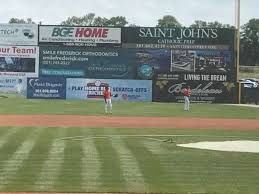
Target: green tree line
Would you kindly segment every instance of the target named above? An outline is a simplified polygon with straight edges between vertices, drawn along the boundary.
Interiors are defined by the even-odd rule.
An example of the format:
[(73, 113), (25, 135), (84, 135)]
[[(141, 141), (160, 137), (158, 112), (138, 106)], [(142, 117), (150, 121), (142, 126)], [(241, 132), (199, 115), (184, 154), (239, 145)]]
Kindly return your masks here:
[[(252, 18), (245, 24), (241, 28), (240, 51), (240, 65), (249, 66), (259, 66), (259, 19)], [(64, 21), (61, 22), (60, 25), (87, 26), (98, 26), (119, 27), (123, 27), (127, 26), (132, 27), (137, 27), (141, 25), (135, 24), (130, 24), (124, 16), (118, 16), (109, 18), (97, 16), (93, 13), (89, 13), (81, 17), (75, 16), (69, 17)], [(194, 23), (189, 26), (185, 26), (180, 23), (174, 16), (170, 15), (166, 15), (161, 18), (157, 20), (157, 24), (156, 27), (164, 27), (171, 28), (180, 27), (203, 28), (236, 28), (228, 24), (223, 24), (217, 21), (210, 22), (199, 20), (194, 21)], [(8, 23), (19, 23), (36, 24), (31, 18), (23, 19), (15, 18), (11, 18)]]

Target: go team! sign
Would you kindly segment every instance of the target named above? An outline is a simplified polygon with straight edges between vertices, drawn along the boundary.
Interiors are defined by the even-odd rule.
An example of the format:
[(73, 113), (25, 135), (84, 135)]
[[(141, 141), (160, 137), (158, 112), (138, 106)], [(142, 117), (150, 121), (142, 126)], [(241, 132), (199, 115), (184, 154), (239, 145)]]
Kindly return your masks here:
[(39, 31), (39, 42), (46, 43), (60, 43), (64, 42), (81, 43), (101, 43), (120, 44), (121, 42), (121, 29), (119, 28), (96, 27), (79, 27), (59, 26), (40, 26)]

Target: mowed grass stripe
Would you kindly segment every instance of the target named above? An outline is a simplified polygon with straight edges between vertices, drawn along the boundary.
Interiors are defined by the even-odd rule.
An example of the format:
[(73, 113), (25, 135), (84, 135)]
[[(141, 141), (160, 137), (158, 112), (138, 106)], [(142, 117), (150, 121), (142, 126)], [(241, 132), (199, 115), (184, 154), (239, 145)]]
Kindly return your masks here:
[(143, 176), (139, 166), (135, 157), (128, 148), (125, 144), (125, 142), (120, 138), (112, 138), (112, 144), (113, 148), (117, 153), (119, 155), (119, 159), (121, 168), (123, 174), (123, 178), (125, 179), (127, 187), (127, 192), (148, 192), (149, 190), (147, 184), (146, 184)]
[[(13, 127), (0, 127), (0, 139), (4, 136), (9, 132), (11, 131), (12, 128), (15, 128)], [(10, 129), (10, 130), (6, 130), (9, 129)]]
[(44, 133), (41, 133), (35, 144), (24, 164), (17, 173), (15, 177), (7, 186), (5, 190), (9, 192), (24, 191), (38, 191), (36, 190), (32, 190), (36, 188), (33, 187), (35, 180), (38, 176), (38, 175), (41, 170), (45, 160), (48, 155), (49, 150), (51, 143), (56, 136), (57, 130), (53, 128), (43, 128)]
[[(165, 187), (163, 192), (170, 192), (170, 191), (182, 193), (194, 192), (195, 193), (212, 193), (218, 190), (216, 189), (222, 187), (222, 188), (235, 187), (239, 190), (243, 186), (239, 183), (246, 184), (250, 187), (253, 187), (259, 184), (259, 173), (255, 172), (259, 170), (256, 167), (256, 155), (252, 154), (233, 153), (192, 149), (186, 149), (178, 147), (174, 144), (163, 143), (148, 141), (144, 141), (145, 148), (150, 148), (151, 152), (160, 157), (160, 163), (166, 171), (164, 180), (172, 185), (168, 187)], [(225, 190), (221, 193), (231, 193), (230, 190)], [(239, 158), (240, 154), (244, 155), (244, 157)], [(245, 169), (246, 164), (250, 168)], [(194, 141), (190, 137), (189, 141)], [(255, 169), (251, 169), (253, 165)], [(238, 181), (238, 185), (234, 186)], [(237, 156), (239, 160), (236, 160)]]
[(0, 141), (0, 149), (7, 141), (8, 143), (9, 138), (15, 134), (17, 132), (18, 128), (16, 127), (10, 127), (7, 129), (1, 129), (0, 132), (1, 130)]
[[(137, 160), (138, 164), (146, 182), (150, 187), (149, 189), (153, 192), (164, 192), (166, 187), (167, 189), (170, 185), (170, 182), (168, 182), (166, 169), (164, 169), (160, 162), (160, 156), (152, 153), (152, 148), (150, 147), (146, 147), (144, 143), (139, 139), (134, 139), (130, 140), (130, 139), (126, 141), (126, 143), (128, 147), (131, 151), (134, 156)], [(157, 142), (158, 144), (161, 142)]]
[[(162, 142), (163, 139), (160, 140), (162, 141), (157, 141), (150, 139), (143, 139), (143, 144), (146, 148), (147, 149), (153, 154), (155, 155), (159, 155), (167, 153), (169, 154), (173, 151), (168, 149), (168, 146), (173, 145), (175, 144), (171, 144), (164, 142)], [(165, 140), (168, 138), (164, 138)]]
[[(166, 169), (161, 177), (164, 181), (165, 187), (155, 191), (160, 192), (172, 192), (187, 193), (191, 192), (198, 193), (207, 193), (206, 187), (203, 187), (203, 183), (196, 174), (199, 174), (199, 170), (195, 171), (195, 174), (186, 173), (182, 172), (182, 167), (183, 167), (182, 163), (188, 161), (188, 165), (193, 167), (191, 162), (192, 158), (189, 158), (186, 154), (179, 150), (183, 150), (177, 147), (173, 144), (168, 143), (149, 140), (145, 140), (143, 143), (144, 147), (148, 150), (155, 156), (160, 159), (159, 160), (161, 168)], [(186, 157), (182, 157), (182, 155), (186, 155)]]
[(9, 182), (11, 178), (15, 177), (17, 172), (23, 164), (23, 163), (28, 157), (30, 153), (34, 146), (34, 145), (38, 138), (40, 133), (42, 132), (42, 129), (37, 129), (39, 130), (30, 130), (29, 136), (27, 133), (27, 137), (25, 140), (12, 155), (10, 159), (5, 162), (2, 169), (0, 173), (0, 190), (3, 190), (4, 188)]
[(87, 192), (94, 192), (98, 191), (98, 187), (100, 186), (101, 182), (100, 178), (101, 174), (101, 169), (100, 154), (96, 148), (93, 139), (90, 139), (86, 140), (82, 140), (81, 143), (83, 151), (82, 160), (81, 158), (82, 166), (82, 172), (81, 174), (82, 178), (81, 187), (82, 191)]
[(53, 140), (49, 150), (48, 156), (45, 159), (45, 161), (40, 172), (34, 184), (35, 188), (33, 189), (36, 191), (49, 191), (53, 189), (53, 186), (62, 170), (62, 166), (64, 161), (64, 157), (65, 141), (58, 139), (61, 137), (65, 137), (65, 132), (64, 128), (58, 128), (58, 138)]
[[(4, 138), (2, 138), (2, 142), (0, 148), (0, 172), (1, 170), (1, 169), (6, 160), (8, 160), (16, 150), (17, 150), (21, 143), (22, 142), (27, 138), (28, 133), (30, 133), (31, 128), (27, 128), (21, 127), (22, 128), (17, 128)], [(6, 130), (8, 130), (7, 128)]]
[[(188, 191), (185, 189), (189, 187), (189, 191), (193, 191), (198, 192), (197, 187), (206, 189), (207, 192), (211, 192), (216, 190), (215, 187), (222, 188), (222, 193), (232, 193), (228, 190), (224, 190), (230, 187), (239, 190), (245, 185), (250, 188), (255, 188), (256, 185), (259, 185), (259, 169), (255, 166), (258, 166), (258, 155), (254, 154), (246, 153), (222, 152), (214, 151), (185, 149), (181, 153), (172, 155), (168, 158), (167, 162), (171, 161), (172, 165), (167, 169), (176, 175), (173, 179), (174, 183), (175, 181), (181, 187), (181, 191)], [(248, 192), (239, 192), (242, 193), (250, 193)], [(193, 183), (193, 187), (189, 186)]]
[[(53, 186), (54, 190), (60, 192), (79, 192), (81, 189), (81, 173), (82, 169), (81, 158), (83, 154), (81, 143), (80, 141), (70, 140), (60, 140), (62, 141), (66, 144), (64, 150), (64, 160), (62, 164), (61, 170), (58, 176), (57, 180)], [(79, 128), (66, 128), (66, 136), (74, 136), (75, 134), (80, 135), (80, 130), (77, 129)]]
[(97, 150), (100, 154), (101, 170), (101, 183), (102, 183), (98, 189), (98, 192), (124, 192), (127, 188), (123, 174), (122, 169), (121, 171), (120, 161), (119, 157), (120, 157), (114, 149), (112, 145), (111, 140), (109, 139), (103, 138), (105, 139), (95, 139), (95, 145)]

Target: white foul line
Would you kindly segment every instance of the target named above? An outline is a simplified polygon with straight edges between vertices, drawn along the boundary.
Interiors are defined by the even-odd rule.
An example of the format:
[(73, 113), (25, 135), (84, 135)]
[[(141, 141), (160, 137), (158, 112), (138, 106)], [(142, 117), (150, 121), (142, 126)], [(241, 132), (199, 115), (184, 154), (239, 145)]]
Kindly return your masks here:
[[(161, 141), (163, 142), (164, 140), (152, 138), (153, 137), (205, 137), (228, 138), (259, 138), (259, 137), (252, 137), (234, 136), (226, 136), (208, 135), (194, 135), (176, 134), (163, 134), (149, 135), (151, 134), (135, 135), (130, 134), (128, 135), (118, 135), (115, 134), (111, 135), (104, 135), (86, 136), (77, 136), (65, 137), (58, 140), (75, 140), (73, 141), (81, 140), (105, 138), (143, 138), (152, 140)], [(150, 137), (151, 138), (146, 138), (146, 137)]]

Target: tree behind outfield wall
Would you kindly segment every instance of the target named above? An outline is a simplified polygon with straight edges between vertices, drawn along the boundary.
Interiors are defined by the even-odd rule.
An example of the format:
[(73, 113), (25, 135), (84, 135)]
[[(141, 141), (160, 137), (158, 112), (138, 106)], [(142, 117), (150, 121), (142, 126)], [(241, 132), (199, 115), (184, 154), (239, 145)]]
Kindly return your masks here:
[[(76, 26), (80, 25), (85, 26), (94, 26), (95, 15), (94, 13), (90, 13), (85, 15), (81, 17), (74, 16), (70, 17), (68, 17), (66, 21), (61, 22), (61, 25), (72, 25)], [(100, 22), (99, 20), (98, 22)]]
[(61, 25), (65, 25), (84, 26), (104, 26), (119, 27), (123, 27), (128, 23), (125, 17), (122, 16), (112, 17), (109, 19), (108, 19), (104, 17), (96, 17), (94, 13), (90, 13), (80, 17), (74, 16), (70, 17), (66, 20), (61, 23)]
[(36, 24), (34, 21), (33, 22), (31, 18), (23, 19), (15, 18), (11, 18), (8, 23), (13, 24)]
[(208, 22), (201, 20), (195, 20), (193, 24), (190, 25), (190, 28), (230, 28), (234, 29), (236, 27), (229, 25), (231, 24), (223, 24), (217, 21), (212, 22)]
[(116, 16), (118, 17), (111, 17), (106, 23), (107, 26), (119, 27), (123, 27), (127, 25), (128, 23), (125, 17), (121, 16)]
[(242, 65), (251, 66), (259, 66), (259, 19), (250, 19), (249, 22), (242, 26), (241, 35), (241, 50), (240, 61)]
[(106, 26), (106, 25), (108, 21), (108, 19), (104, 17), (99, 17), (99, 16), (95, 18), (94, 19), (93, 25), (96, 26)]
[(165, 15), (165, 16), (162, 17), (164, 18), (158, 19), (158, 22), (157, 27), (160, 27), (173, 28), (181, 27), (182, 26), (177, 20), (174, 16), (169, 15)]

